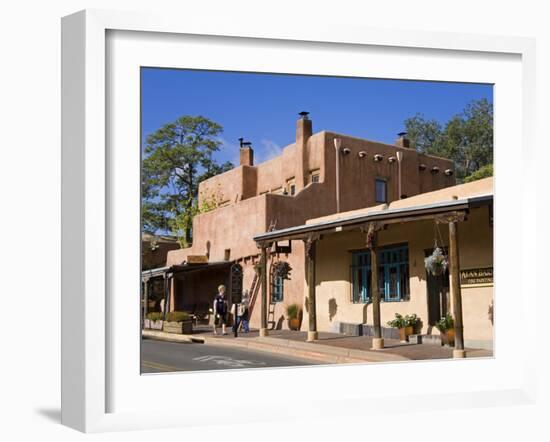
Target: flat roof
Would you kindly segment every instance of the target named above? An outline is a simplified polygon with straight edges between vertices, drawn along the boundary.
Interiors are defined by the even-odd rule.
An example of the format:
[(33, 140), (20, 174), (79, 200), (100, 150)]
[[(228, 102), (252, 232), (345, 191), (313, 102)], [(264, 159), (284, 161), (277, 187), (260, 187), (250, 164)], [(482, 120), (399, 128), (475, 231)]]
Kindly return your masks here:
[(268, 232), (258, 235), (253, 238), (257, 242), (281, 239), (289, 239), (308, 233), (324, 231), (333, 228), (365, 223), (370, 221), (385, 220), (443, 213), (452, 210), (464, 210), (474, 207), (490, 204), (493, 200), (493, 178), (491, 177), (469, 183), (453, 186), (438, 190), (395, 201), (389, 204), (384, 204), (307, 220), (306, 224)]

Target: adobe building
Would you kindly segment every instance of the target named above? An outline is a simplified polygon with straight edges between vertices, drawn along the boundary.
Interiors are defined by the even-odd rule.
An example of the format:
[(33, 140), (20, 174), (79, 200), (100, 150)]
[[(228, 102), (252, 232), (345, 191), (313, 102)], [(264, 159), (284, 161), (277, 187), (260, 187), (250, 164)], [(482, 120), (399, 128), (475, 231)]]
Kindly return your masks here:
[[(303, 307), (304, 313), (301, 329), (310, 331), (313, 340), (318, 330), (360, 333), (368, 333), (372, 318), (372, 305), (366, 283), (370, 265), (364, 253), (366, 228), (372, 220), (372, 213), (399, 214), (401, 209), (414, 213), (437, 200), (445, 209), (424, 214), (425, 218), (410, 217), (412, 224), (399, 217), (376, 224), (381, 248), (388, 248), (381, 256), (383, 271), (379, 276), (382, 296), (381, 322), (384, 326), (395, 312), (418, 314), (422, 320), (422, 334), (437, 334), (432, 323), (447, 311), (453, 311), (446, 281), (430, 281), (423, 267), (424, 254), (433, 248), (436, 216), (456, 213), (445, 205), (446, 200), (465, 195), (466, 201), (458, 212), (468, 214), (461, 223), (470, 227), (461, 235), (460, 244), (475, 245), (476, 249), (462, 252), (463, 267), (480, 269), (492, 267), (492, 230), (488, 224), (481, 229), (482, 219), (488, 220), (491, 204), (484, 200), (483, 216), (476, 207), (470, 207), (469, 192), (476, 193), (477, 185), (455, 186), (452, 160), (418, 153), (410, 144), (404, 133), (391, 145), (327, 131), (314, 133), (307, 113), (302, 112), (296, 124), (296, 141), (284, 148), (280, 156), (255, 166), (252, 145), (241, 140), (240, 165), (229, 171), (202, 182), (199, 187), (199, 204), (215, 200), (217, 208), (194, 217), (192, 247), (169, 251), (165, 268), (149, 272), (144, 278), (164, 277), (166, 284), (166, 309), (191, 311), (199, 316), (206, 316), (219, 284), (224, 282), (232, 293), (248, 289), (251, 294), (251, 326), (260, 328), (264, 336), (273, 328), (286, 328), (286, 306), (295, 303)], [(486, 287), (472, 287), (468, 293), (483, 292), (481, 296), (465, 296), (464, 310), (472, 304), (479, 311), (472, 317), (466, 316), (464, 327), (466, 340), (477, 345), (489, 346), (492, 339), (492, 328), (487, 326), (487, 306), (493, 290)], [(287, 262), (292, 269), (288, 280), (276, 271), (280, 262)], [(313, 326), (308, 310), (313, 292), (317, 301)], [(440, 228), (440, 246), (448, 247), (448, 228)], [(317, 244), (317, 259), (311, 260), (311, 243)], [(471, 240), (466, 232), (476, 238), (483, 233), (484, 241)], [(437, 296), (428, 294), (430, 286), (436, 286)], [(345, 225), (358, 216), (359, 222)], [(316, 230), (316, 224), (329, 227)]]

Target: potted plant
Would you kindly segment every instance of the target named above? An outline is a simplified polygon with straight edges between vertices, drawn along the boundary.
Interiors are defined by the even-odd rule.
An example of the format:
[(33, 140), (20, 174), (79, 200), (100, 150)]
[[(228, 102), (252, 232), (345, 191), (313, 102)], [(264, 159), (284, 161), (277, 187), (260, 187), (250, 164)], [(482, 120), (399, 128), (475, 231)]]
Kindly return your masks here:
[(420, 318), (415, 314), (411, 314), (413, 315), (406, 315), (404, 319), (405, 319), (405, 329), (406, 337), (415, 333), (419, 323), (420, 323)]
[(284, 261), (279, 261), (274, 264), (274, 272), (277, 277), (281, 277), (283, 279), (290, 280), (290, 273), (292, 269), (288, 262)]
[(149, 329), (162, 330), (163, 326), (163, 316), (162, 312), (149, 312), (146, 316), (145, 322), (144, 324), (144, 328)]
[(387, 325), (393, 328), (397, 328), (399, 332), (399, 338), (401, 342), (406, 342), (407, 340), (406, 330), (405, 329), (407, 324), (405, 319), (401, 314), (397, 313), (395, 313), (395, 317), (394, 319), (387, 322)]
[(440, 331), (442, 343), (444, 345), (454, 346), (455, 331), (454, 328), (454, 320), (452, 316), (448, 313), (437, 322), (436, 321), (435, 327)]
[(428, 273), (433, 275), (438, 276), (444, 273), (448, 266), (448, 260), (443, 251), (440, 247), (436, 246), (433, 251), (431, 255), (425, 258), (425, 267)]
[(175, 311), (169, 312), (166, 316), (166, 320), (163, 325), (163, 331), (168, 333), (185, 334), (192, 334), (192, 321), (189, 313), (181, 311)]
[(289, 330), (300, 330), (301, 321), (302, 317), (302, 310), (299, 305), (294, 303), (287, 306), (286, 310), (288, 323)]

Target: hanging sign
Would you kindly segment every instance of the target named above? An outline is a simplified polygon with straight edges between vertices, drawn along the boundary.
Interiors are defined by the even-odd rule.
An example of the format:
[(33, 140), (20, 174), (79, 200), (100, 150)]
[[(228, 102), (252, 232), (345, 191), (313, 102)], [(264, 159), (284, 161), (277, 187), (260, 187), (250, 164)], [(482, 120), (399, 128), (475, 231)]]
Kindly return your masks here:
[(493, 284), (493, 267), (484, 267), (486, 268), (481, 268), (465, 269), (460, 271), (460, 284), (463, 285), (486, 284)]
[(208, 257), (205, 255), (188, 255), (187, 258), (187, 264), (207, 264), (208, 262)]

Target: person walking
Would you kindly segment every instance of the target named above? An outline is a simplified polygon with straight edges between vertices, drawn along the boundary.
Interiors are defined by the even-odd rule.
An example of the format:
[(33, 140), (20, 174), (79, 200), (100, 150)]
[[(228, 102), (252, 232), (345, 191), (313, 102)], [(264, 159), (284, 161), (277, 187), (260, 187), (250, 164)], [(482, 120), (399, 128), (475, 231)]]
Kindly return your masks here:
[(228, 304), (227, 299), (225, 295), (226, 289), (223, 284), (218, 286), (218, 294), (214, 297), (213, 310), (215, 315), (214, 322), (214, 334), (217, 334), (217, 326), (221, 324), (222, 330), (222, 334), (225, 335), (227, 334), (226, 329), (228, 308)]
[(235, 313), (235, 303), (232, 307), (232, 311), (231, 312), (236, 319), (235, 320), (233, 331), (237, 330), (242, 322), (243, 330), (245, 333), (249, 333), (249, 307), (250, 299), (248, 290), (245, 290), (242, 297), (241, 303), (238, 304), (237, 310)]

